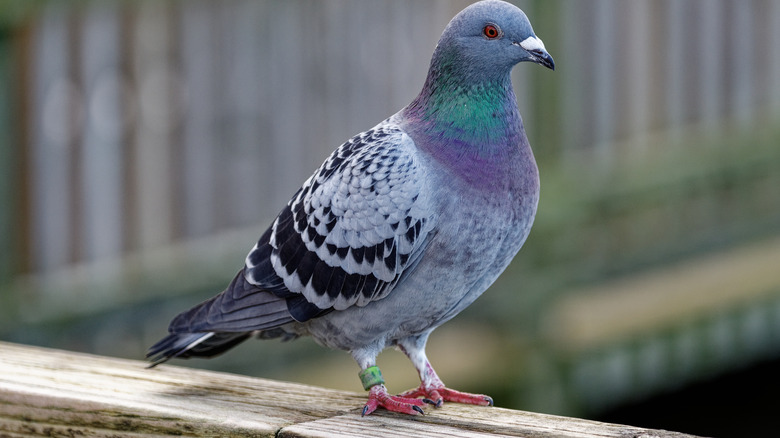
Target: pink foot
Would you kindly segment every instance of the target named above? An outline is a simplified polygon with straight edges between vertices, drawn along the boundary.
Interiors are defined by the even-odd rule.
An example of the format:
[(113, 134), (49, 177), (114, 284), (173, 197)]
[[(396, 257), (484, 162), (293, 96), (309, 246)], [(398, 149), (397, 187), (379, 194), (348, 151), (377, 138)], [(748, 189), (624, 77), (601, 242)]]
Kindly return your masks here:
[(369, 393), (369, 399), (363, 409), (362, 414), (364, 416), (374, 412), (380, 406), (390, 411), (412, 415), (425, 414), (421, 407), (425, 404), (422, 399), (414, 398), (410, 398), (399, 396), (391, 396), (384, 385), (380, 384), (370, 388)]
[(493, 406), (493, 400), (490, 396), (462, 392), (449, 389), (443, 386), (425, 388), (422, 383), (418, 388), (413, 389), (400, 394), (398, 397), (412, 398), (423, 397), (425, 402), (432, 404), (436, 407), (441, 407), (444, 401), (485, 406)]

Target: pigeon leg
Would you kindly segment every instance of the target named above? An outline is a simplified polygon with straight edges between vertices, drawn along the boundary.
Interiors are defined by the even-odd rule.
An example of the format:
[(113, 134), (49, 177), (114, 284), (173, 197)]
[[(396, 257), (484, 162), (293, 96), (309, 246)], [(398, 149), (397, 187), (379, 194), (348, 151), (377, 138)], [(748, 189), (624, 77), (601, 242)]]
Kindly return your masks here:
[(409, 358), (414, 365), (420, 375), (421, 383), (419, 387), (399, 394), (399, 397), (409, 398), (424, 397), (424, 401), (440, 408), (445, 401), (486, 406), (493, 406), (493, 401), (491, 397), (484, 395), (461, 392), (446, 388), (426, 357), (424, 349), (427, 336), (413, 338), (398, 342), (398, 346)]
[(395, 396), (391, 396), (388, 392), (384, 384), (385, 383), (380, 370), (375, 364), (375, 358), (378, 350), (369, 349), (365, 350), (358, 350), (351, 352), (361, 368), (359, 375), (362, 384), (365, 390), (369, 391), (369, 397), (367, 402), (362, 411), (363, 416), (367, 415), (375, 411), (380, 406), (390, 411), (395, 412), (412, 415), (424, 414), (422, 407), (426, 404), (423, 400), (416, 398), (411, 398)]
[(373, 412), (380, 406), (390, 411), (412, 415), (424, 414), (422, 407), (425, 403), (421, 399), (415, 398), (409, 398), (397, 396), (390, 396), (384, 384), (379, 384), (369, 388), (369, 399), (362, 411), (363, 416), (367, 415)]

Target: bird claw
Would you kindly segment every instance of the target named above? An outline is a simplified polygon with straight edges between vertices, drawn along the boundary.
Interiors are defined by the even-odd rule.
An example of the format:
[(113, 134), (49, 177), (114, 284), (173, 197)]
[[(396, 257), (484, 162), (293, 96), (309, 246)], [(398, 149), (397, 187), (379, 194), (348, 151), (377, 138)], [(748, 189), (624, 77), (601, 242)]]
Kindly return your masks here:
[(425, 414), (422, 408), (426, 401), (416, 398), (411, 398), (399, 396), (390, 396), (384, 385), (380, 385), (372, 386), (369, 392), (369, 400), (363, 408), (361, 416), (364, 416), (372, 413), (380, 406), (392, 412), (396, 412), (411, 415)]
[(422, 397), (424, 402), (438, 408), (442, 406), (444, 401), (485, 406), (494, 406), (493, 399), (489, 396), (478, 394), (474, 394), (457, 391), (445, 387), (431, 388), (425, 388), (421, 383), (420, 387), (399, 394), (399, 397), (411, 398)]
[(421, 400), (425, 403), (430, 404), (435, 406), (433, 407), (440, 407), (442, 403), (442, 402), (440, 399), (438, 402), (434, 402), (434, 401), (428, 398), (424, 398)]

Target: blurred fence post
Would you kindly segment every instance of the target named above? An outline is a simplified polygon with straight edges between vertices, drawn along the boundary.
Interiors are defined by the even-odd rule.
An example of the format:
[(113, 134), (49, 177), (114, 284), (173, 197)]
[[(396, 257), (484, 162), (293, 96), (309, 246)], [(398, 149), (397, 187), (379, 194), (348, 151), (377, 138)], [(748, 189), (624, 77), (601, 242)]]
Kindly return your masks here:
[(73, 171), (73, 161), (72, 150), (75, 132), (74, 121), (82, 117), (81, 96), (70, 75), (71, 50), (69, 46), (70, 22), (63, 3), (44, 8), (38, 22), (33, 25), (33, 53), (30, 57), (32, 65), (30, 117), (31, 131), (29, 168), (24, 170), (30, 174), (31, 188), (30, 216), (32, 220), (29, 239), (31, 257), (36, 260), (35, 269), (43, 272), (61, 267), (74, 258), (74, 227), (75, 194), (72, 189)]
[(79, 231), (82, 238), (81, 256), (88, 261), (117, 257), (122, 253), (125, 222), (124, 186), (126, 167), (123, 158), (122, 134), (124, 127), (124, 85), (120, 67), (120, 30), (119, 9), (117, 5), (109, 3), (99, 8), (89, 8), (83, 18), (84, 22), (79, 41), (82, 48), (81, 57), (81, 79), (85, 102), (85, 114), (83, 136), (78, 164), (81, 171), (78, 190), (82, 211)]
[(14, 164), (18, 151), (14, 146), (18, 141), (18, 131), (13, 129), (14, 119), (12, 109), (15, 88), (13, 78), (13, 47), (10, 38), (10, 29), (6, 28), (0, 22), (0, 248), (4, 248), (0, 253), (0, 286), (6, 284), (14, 271), (14, 260), (15, 236), (13, 232), (13, 226), (19, 212), (17, 202), (18, 198), (15, 193), (19, 188), (18, 179), (20, 175)]

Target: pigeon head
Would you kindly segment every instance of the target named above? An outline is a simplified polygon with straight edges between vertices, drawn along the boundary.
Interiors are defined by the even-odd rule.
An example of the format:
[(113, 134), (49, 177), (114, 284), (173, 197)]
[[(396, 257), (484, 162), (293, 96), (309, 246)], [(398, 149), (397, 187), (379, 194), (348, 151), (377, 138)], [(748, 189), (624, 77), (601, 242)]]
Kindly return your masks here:
[(446, 27), (434, 52), (425, 84), (420, 94), (404, 111), (405, 116), (412, 121), (412, 130), (432, 138), (446, 138), (448, 146), (457, 143), (467, 146), (476, 146), (484, 151), (495, 150), (493, 146), (517, 143), (507, 139), (522, 135), (522, 126), (510, 77), (513, 66), (526, 60), (554, 70), (554, 63), (541, 40), (535, 35), (526, 14), (514, 5), (498, 0), (486, 0), (470, 5), (454, 17)]
[(454, 17), (443, 32), (434, 55), (434, 62), (450, 64), (469, 80), (489, 80), (498, 76), (507, 74), (518, 62), (529, 61), (554, 69), (554, 61), (546, 50), (542, 41), (536, 36), (530, 23), (524, 12), (515, 6), (504, 1), (489, 0), (472, 4)]

